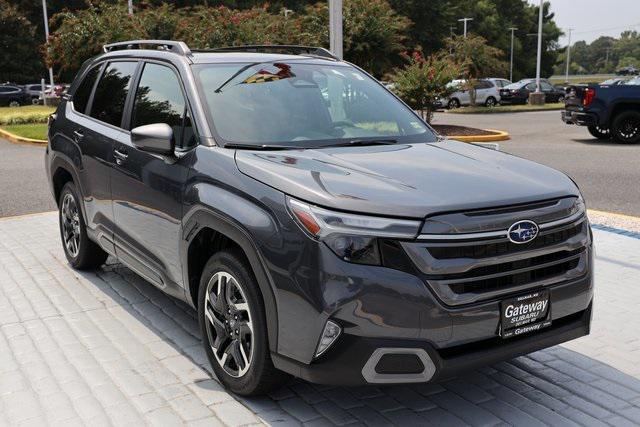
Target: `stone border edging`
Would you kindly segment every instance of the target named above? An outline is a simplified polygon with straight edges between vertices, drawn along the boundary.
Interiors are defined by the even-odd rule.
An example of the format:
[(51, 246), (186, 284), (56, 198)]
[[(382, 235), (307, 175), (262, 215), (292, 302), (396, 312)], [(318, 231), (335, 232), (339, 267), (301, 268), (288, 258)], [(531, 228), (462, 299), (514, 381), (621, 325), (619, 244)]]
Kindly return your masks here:
[(28, 138), (19, 136), (0, 128), (0, 136), (12, 142), (17, 143), (25, 143), (41, 145), (46, 145), (48, 141), (43, 140)]
[(482, 129), (489, 132), (494, 132), (490, 135), (463, 135), (459, 136), (453, 135), (445, 136), (449, 139), (453, 139), (464, 142), (486, 142), (505, 141), (510, 139), (510, 134), (505, 131), (490, 129)]
[(591, 224), (592, 228), (597, 230), (609, 232), (629, 237), (636, 239), (640, 239), (640, 233), (626, 230), (619, 228), (598, 224)]

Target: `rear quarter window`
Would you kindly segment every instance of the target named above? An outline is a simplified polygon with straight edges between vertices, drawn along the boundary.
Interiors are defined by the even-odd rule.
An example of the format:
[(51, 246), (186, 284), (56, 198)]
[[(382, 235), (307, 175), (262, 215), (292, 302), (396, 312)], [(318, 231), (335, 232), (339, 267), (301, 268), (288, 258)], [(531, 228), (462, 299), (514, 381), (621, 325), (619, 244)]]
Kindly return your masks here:
[(88, 103), (90, 96), (102, 65), (102, 64), (93, 67), (85, 76), (73, 95), (72, 101), (74, 110), (81, 113), (85, 113)]

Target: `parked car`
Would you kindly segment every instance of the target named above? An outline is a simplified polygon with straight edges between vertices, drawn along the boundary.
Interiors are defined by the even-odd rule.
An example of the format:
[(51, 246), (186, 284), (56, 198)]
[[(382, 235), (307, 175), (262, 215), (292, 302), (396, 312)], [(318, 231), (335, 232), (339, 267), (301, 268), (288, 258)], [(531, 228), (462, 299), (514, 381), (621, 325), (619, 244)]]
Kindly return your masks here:
[(17, 107), (18, 106), (31, 104), (31, 99), (29, 95), (25, 90), (23, 86), (11, 84), (2, 84), (0, 87), (0, 105), (5, 106)]
[(511, 81), (503, 78), (488, 78), (485, 80), (488, 80), (494, 83), (495, 86), (499, 89), (500, 89), (512, 83)]
[[(486, 79), (479, 79), (474, 85), (476, 96), (476, 104), (491, 107), (497, 105), (500, 101), (500, 95), (498, 87), (493, 81)], [(455, 80), (448, 84), (458, 86), (456, 87), (461, 88), (452, 94), (446, 99), (442, 100), (442, 104), (447, 106), (450, 109), (458, 108), (461, 106), (466, 106), (471, 104), (470, 90), (466, 89), (467, 84), (467, 80)]]
[(279, 385), (289, 374), (317, 383), (351, 385), (433, 382), (454, 376), (464, 370), (535, 351), (589, 334), (593, 292), (593, 250), (584, 201), (575, 183), (562, 172), (509, 154), (439, 137), (417, 114), (364, 71), (318, 47), (248, 46), (192, 52), (185, 43), (169, 41), (128, 41), (105, 46), (105, 53), (86, 62), (49, 122), (45, 168), (58, 207), (62, 246), (70, 266), (79, 269), (99, 268), (110, 254), (156, 287), (196, 308), (205, 352), (220, 382), (240, 395), (261, 394)]
[(639, 71), (636, 67), (632, 66), (628, 66), (620, 68), (616, 72), (616, 74), (621, 75), (636, 75), (640, 72)]
[(586, 126), (590, 134), (598, 139), (607, 140), (613, 138), (614, 141), (621, 143), (640, 143), (640, 78), (636, 77), (622, 84), (614, 85), (575, 85), (569, 91), (561, 117), (565, 123)]
[[(34, 83), (32, 84), (28, 84), (24, 86), (25, 89), (29, 96), (30, 96), (32, 103), (37, 104), (41, 96), (41, 93), (42, 87), (40, 83)], [(45, 91), (50, 91), (51, 87), (50, 85), (45, 85)]]
[[(501, 104), (526, 104), (529, 98), (529, 94), (536, 91), (537, 85), (535, 79), (526, 79), (506, 86), (500, 90)], [(546, 80), (540, 80), (541, 90), (545, 95), (545, 102), (550, 103), (563, 102), (565, 97), (565, 92), (563, 89), (555, 87)]]

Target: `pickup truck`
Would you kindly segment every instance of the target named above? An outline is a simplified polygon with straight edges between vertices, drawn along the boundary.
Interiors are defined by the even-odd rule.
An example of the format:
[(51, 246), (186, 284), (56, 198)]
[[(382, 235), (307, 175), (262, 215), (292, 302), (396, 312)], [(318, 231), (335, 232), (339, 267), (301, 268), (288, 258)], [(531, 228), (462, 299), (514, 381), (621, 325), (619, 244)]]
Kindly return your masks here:
[(599, 139), (605, 140), (613, 138), (614, 141), (621, 143), (640, 143), (640, 78), (635, 78), (623, 84), (617, 85), (575, 85), (567, 87), (567, 95), (565, 99), (565, 108), (562, 112), (562, 119), (565, 123), (586, 126), (591, 135)]

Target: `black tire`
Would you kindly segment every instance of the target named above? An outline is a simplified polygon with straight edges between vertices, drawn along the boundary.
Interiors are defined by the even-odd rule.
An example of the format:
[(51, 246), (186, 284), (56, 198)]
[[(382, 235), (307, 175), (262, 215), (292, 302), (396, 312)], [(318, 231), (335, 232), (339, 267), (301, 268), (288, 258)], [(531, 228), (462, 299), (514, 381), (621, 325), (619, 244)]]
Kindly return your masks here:
[(491, 96), (486, 99), (485, 104), (486, 107), (495, 107), (497, 104), (497, 100), (493, 97)]
[(564, 103), (565, 99), (566, 98), (562, 95), (561, 95), (557, 98), (557, 102), (560, 103)]
[[(201, 276), (198, 295), (198, 315), (204, 347), (214, 372), (222, 384), (234, 393), (245, 396), (264, 394), (280, 386), (289, 378), (287, 374), (275, 368), (270, 356), (265, 311), (258, 285), (250, 266), (242, 254), (235, 251), (222, 251), (213, 255), (208, 261)], [(241, 366), (236, 364), (238, 377), (230, 374), (219, 363), (212, 348), (218, 334), (214, 335), (216, 329), (208, 318), (205, 312), (205, 307), (209, 306), (210, 314), (221, 320), (219, 313), (226, 310), (214, 311), (217, 304), (214, 293), (209, 296), (210, 306), (207, 302), (207, 291), (210, 281), (214, 281), (218, 273), (230, 275), (241, 290), (241, 296), (248, 305), (248, 310), (253, 330), (251, 331), (253, 338), (246, 372), (240, 374)], [(231, 312), (223, 325), (227, 330), (224, 341), (228, 344), (219, 343), (218, 354), (223, 356), (223, 349), (232, 347), (234, 337), (227, 334), (233, 334), (234, 323)], [(239, 327), (247, 326), (246, 322)], [(238, 341), (241, 335), (236, 335)], [(230, 309), (232, 305), (226, 305)], [(245, 355), (247, 351), (243, 349)]]
[(588, 130), (591, 135), (596, 138), (602, 140), (607, 140), (611, 138), (611, 133), (610, 129), (606, 127), (594, 126), (588, 126)]
[(17, 100), (10, 100), (8, 104), (9, 108), (10, 107), (16, 108), (14, 107), (18, 107), (22, 104)]
[(448, 107), (449, 109), (453, 109), (460, 108), (460, 103), (458, 99), (454, 98), (451, 98), (448, 103)]
[[(87, 236), (86, 223), (83, 216), (80, 199), (78, 192), (73, 182), (67, 182), (61, 191), (58, 205), (59, 207), (59, 225), (62, 243), (66, 258), (73, 268), (81, 270), (87, 270), (94, 269), (102, 265), (106, 261), (108, 254)], [(67, 204), (64, 201), (69, 198), (69, 205), (73, 200), (75, 212), (70, 215), (65, 214)], [(73, 217), (73, 227), (70, 226), (67, 216)], [(76, 242), (74, 246), (66, 243), (72, 239)], [(73, 237), (69, 237), (71, 232), (73, 232)]]
[(634, 144), (640, 142), (640, 112), (633, 110), (625, 111), (619, 114), (614, 118), (612, 126), (612, 135), (615, 141), (624, 144)]

